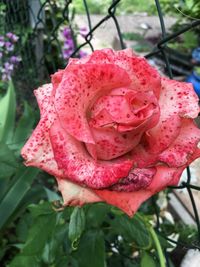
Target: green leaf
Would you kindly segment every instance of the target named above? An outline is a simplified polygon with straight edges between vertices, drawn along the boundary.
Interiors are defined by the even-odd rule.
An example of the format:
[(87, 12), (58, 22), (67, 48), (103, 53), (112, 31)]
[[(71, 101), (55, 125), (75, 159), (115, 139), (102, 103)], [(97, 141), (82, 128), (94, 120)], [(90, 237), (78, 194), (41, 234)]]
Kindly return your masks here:
[[(69, 258), (68, 252), (69, 254), (71, 250), (71, 246), (70, 242), (67, 237), (68, 235), (68, 223), (64, 222), (63, 224), (57, 224), (54, 232), (53, 237), (45, 246), (44, 252), (43, 253), (42, 258), (45, 263), (50, 265), (52, 262), (56, 262), (56, 261), (60, 262), (60, 258), (63, 256), (67, 256)], [(65, 265), (66, 266), (68, 266), (66, 260)]]
[(25, 242), (27, 238), (29, 229), (32, 224), (32, 220), (31, 215), (30, 213), (25, 213), (20, 219), (17, 225), (16, 226), (16, 234), (18, 242), (22, 243), (26, 243)]
[(13, 151), (11, 151), (7, 145), (3, 143), (0, 142), (0, 178), (7, 178), (11, 176), (15, 172), (18, 165), (15, 157)]
[(30, 167), (29, 168), (23, 167), (21, 170), (20, 168), (14, 179), (15, 180), (14, 184), (11, 186), (2, 199), (0, 205), (0, 212), (1, 216), (0, 223), (0, 230), (5, 224), (14, 211), (15, 211), (23, 198), (30, 188), (32, 183), (39, 171), (40, 170)]
[(75, 207), (70, 217), (69, 229), (69, 233), (68, 234), (70, 239), (72, 243), (72, 247), (75, 249), (76, 249), (78, 241), (81, 236), (81, 235), (85, 228), (85, 214), (83, 208)]
[(138, 248), (148, 248), (152, 245), (152, 240), (149, 232), (144, 221), (139, 217), (136, 216), (136, 215), (132, 218), (130, 218), (125, 215), (115, 217), (110, 223), (116, 233), (122, 235), (124, 239), (131, 243), (134, 242)]
[(111, 206), (104, 203), (96, 203), (88, 205), (86, 220), (86, 226), (89, 230), (92, 227), (100, 227), (105, 220), (106, 220), (107, 216), (111, 209)]
[(87, 267), (91, 266), (100, 267), (105, 267), (105, 250), (104, 237), (102, 231), (98, 230), (90, 230), (84, 234), (81, 239), (78, 248), (72, 255), (73, 257), (77, 259), (79, 263), (79, 267)]
[(13, 260), (7, 267), (29, 267), (27, 266), (34, 267), (39, 267), (41, 266), (37, 260), (37, 257), (33, 256), (29, 257), (31, 256), (19, 256), (17, 255)]
[(12, 142), (14, 144), (14, 148), (20, 149), (24, 143), (27, 137), (28, 136), (29, 136), (33, 127), (35, 120), (35, 118), (34, 113), (32, 109), (28, 104), (26, 101), (24, 104), (24, 110), (23, 114), (20, 119), (17, 125)]
[(65, 256), (62, 256), (62, 257), (58, 259), (57, 257), (57, 261), (55, 265), (57, 267), (69, 267), (67, 266), (74, 267), (79, 267), (79, 265), (77, 261), (77, 260), (74, 259), (69, 255)]
[(6, 142), (7, 143), (11, 142), (12, 138), (15, 120), (16, 100), (14, 88), (12, 81), (10, 81), (9, 84), (7, 91), (5, 95), (5, 96), (0, 99), (0, 141)]
[(42, 255), (44, 249), (46, 244), (51, 237), (55, 229), (56, 223), (56, 219), (57, 215), (55, 211), (54, 211), (49, 203), (45, 203), (40, 205), (35, 205), (33, 210), (31, 212), (34, 219), (32, 226), (29, 231), (27, 240), (22, 251), (22, 254), (27, 256)]
[(50, 215), (55, 213), (55, 211), (52, 206), (52, 204), (48, 202), (44, 202), (44, 203), (37, 205), (33, 204), (35, 205), (31, 205), (30, 204), (29, 209), (34, 219), (35, 218), (36, 218), (41, 215)]
[(157, 265), (154, 259), (149, 253), (145, 252), (142, 253), (141, 263), (141, 267), (148, 267), (146, 266), (151, 267), (156, 267)]

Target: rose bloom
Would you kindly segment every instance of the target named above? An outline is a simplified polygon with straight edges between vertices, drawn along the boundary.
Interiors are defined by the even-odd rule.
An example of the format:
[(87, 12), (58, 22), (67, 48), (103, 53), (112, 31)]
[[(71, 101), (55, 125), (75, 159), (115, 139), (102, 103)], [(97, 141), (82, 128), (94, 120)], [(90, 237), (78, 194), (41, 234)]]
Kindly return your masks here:
[(130, 216), (134, 214), (143, 201), (169, 185), (177, 185), (183, 170), (195, 159), (200, 156), (198, 145), (200, 138), (200, 131), (192, 120), (197, 117), (199, 112), (198, 99), (191, 84), (176, 81), (163, 77), (143, 58), (136, 55), (129, 49), (116, 52), (110, 49), (106, 49), (93, 52), (90, 56), (80, 59), (70, 59), (68, 66), (53, 75), (51, 83), (44, 85), (35, 91), (40, 110), (41, 117), (38, 125), (21, 151), (27, 166), (35, 166), (42, 169), (55, 176), (64, 200), (64, 205), (81, 205), (85, 203), (104, 201), (120, 208)]

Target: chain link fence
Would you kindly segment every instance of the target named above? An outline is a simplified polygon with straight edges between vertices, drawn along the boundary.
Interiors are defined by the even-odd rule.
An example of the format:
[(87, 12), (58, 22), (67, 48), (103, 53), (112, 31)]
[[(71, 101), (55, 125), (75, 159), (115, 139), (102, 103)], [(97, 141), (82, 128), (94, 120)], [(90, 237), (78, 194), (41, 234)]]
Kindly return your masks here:
[[(77, 42), (77, 33), (78, 29), (76, 23), (74, 22), (75, 12), (73, 8), (73, 1), (69, 0), (62, 0), (58, 1), (52, 0), (18, 0), (14, 1), (8, 0), (3, 0), (4, 9), (1, 18), (1, 25), (5, 25), (0, 31), (9, 32), (14, 32), (20, 37), (18, 45), (18, 50), (22, 59), (20, 66), (16, 72), (15, 81), (24, 98), (30, 98), (33, 88), (47, 80), (50, 74), (63, 67), (67, 64), (67, 59), (63, 53), (63, 49), (65, 42), (63, 35), (63, 31), (67, 28), (71, 35), (72, 43), (70, 57), (81, 56), (80, 51), (85, 48), (92, 51), (95, 49), (92, 41), (95, 31), (105, 22), (109, 20), (113, 23), (116, 29), (120, 46), (123, 50), (126, 47), (116, 13), (122, 0), (113, 0), (107, 8), (107, 12), (94, 26), (91, 19), (90, 9), (86, 0), (81, 1), (84, 7), (87, 20), (87, 32), (84, 36), (84, 40), (79, 44)], [(151, 52), (145, 55), (148, 60), (160, 56), (165, 63), (167, 73), (170, 78), (174, 78), (169, 58), (170, 51), (168, 46), (169, 42), (173, 41), (182, 34), (200, 25), (200, 20), (194, 20), (190, 23), (177, 31), (168, 35), (166, 30), (164, 17), (160, 5), (159, 0), (155, 0), (155, 3), (160, 21), (161, 37)], [(188, 193), (193, 209), (194, 217), (198, 232), (198, 236), (196, 241), (190, 245), (178, 242), (178, 243), (173, 240), (166, 237), (169, 241), (177, 244), (177, 247), (184, 248), (189, 248), (200, 249), (200, 223), (198, 211), (193, 194), (194, 190), (200, 191), (200, 186), (195, 185), (194, 186), (189, 167), (187, 170), (187, 181), (176, 187), (171, 187), (170, 190), (175, 190), (186, 189)], [(155, 204), (155, 212), (157, 216), (157, 231), (160, 232), (159, 215), (159, 211)], [(69, 44), (64, 47), (67, 49)], [(153, 204), (155, 202), (152, 197)]]

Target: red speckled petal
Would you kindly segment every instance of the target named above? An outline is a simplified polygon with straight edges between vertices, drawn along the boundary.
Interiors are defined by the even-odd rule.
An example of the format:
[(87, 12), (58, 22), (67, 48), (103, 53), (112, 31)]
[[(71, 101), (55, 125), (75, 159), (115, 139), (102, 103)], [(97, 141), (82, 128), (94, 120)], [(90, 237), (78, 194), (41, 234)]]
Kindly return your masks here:
[(139, 92), (143, 91), (153, 91), (157, 98), (159, 97), (161, 84), (160, 76), (158, 72), (151, 66), (149, 64), (145, 58), (140, 57), (134, 53), (131, 49), (127, 49), (119, 51), (115, 51), (110, 49), (105, 49), (101, 50), (93, 51), (92, 55), (78, 61), (74, 64), (83, 64), (86, 62), (92, 64), (104, 64), (102, 63), (111, 64), (115, 64), (124, 69), (128, 74), (132, 81), (133, 89)]
[[(97, 158), (105, 160), (116, 158), (130, 151), (138, 144), (143, 133), (156, 125), (159, 119), (159, 108), (157, 104), (157, 100), (152, 93), (139, 93), (129, 89), (121, 88), (112, 90), (110, 94), (99, 98), (94, 104), (91, 109), (91, 118), (89, 122), (91, 132), (95, 141), (96, 152)], [(91, 155), (93, 155), (93, 144), (86, 144), (87, 148)], [(113, 94), (117, 92), (117, 96)], [(122, 92), (122, 96), (118, 94)]]
[(149, 131), (146, 137), (149, 145), (149, 153), (157, 153), (161, 152), (170, 146), (172, 142), (174, 142), (180, 131), (181, 125), (181, 117), (190, 118), (194, 118), (198, 116), (199, 109), (198, 102), (198, 98), (190, 84), (167, 79), (168, 78), (162, 78), (162, 88), (159, 101), (160, 109), (161, 113), (159, 122), (154, 128)]
[[(114, 122), (122, 124), (131, 125), (135, 127), (141, 124), (155, 113), (157, 113), (157, 118), (156, 123), (159, 118), (159, 110), (156, 97), (151, 93), (139, 93), (129, 89), (129, 91), (125, 93), (125, 89), (123, 95), (114, 95), (114, 92), (119, 93), (117, 90), (113, 90), (110, 94), (99, 98), (94, 104), (91, 109), (91, 118), (94, 118), (96, 123), (100, 126), (102, 126), (107, 123), (107, 117), (105, 117), (105, 124), (104, 121), (104, 114), (98, 114), (102, 111), (106, 110)], [(98, 123), (99, 118), (101, 120), (101, 124)]]
[(153, 91), (155, 95), (158, 99), (160, 93), (160, 89), (161, 83), (160, 76), (156, 69), (155, 69), (150, 65), (149, 64), (145, 58), (136, 56), (132, 57), (127, 56), (125, 53), (116, 53), (115, 56), (115, 64), (116, 64), (120, 67), (126, 70), (126, 71), (129, 75), (132, 81), (132, 88), (137, 91), (140, 92), (146, 92)]
[(115, 185), (111, 187), (111, 190), (115, 191), (119, 191), (130, 192), (137, 191), (143, 189), (144, 189), (149, 186), (152, 181), (152, 180), (156, 173), (156, 169), (155, 167), (152, 167), (148, 168), (134, 168), (129, 172), (128, 176), (123, 179)]
[[(176, 139), (179, 134), (181, 127), (181, 118), (177, 115), (172, 115), (167, 118), (162, 118), (162, 115), (161, 115), (160, 120), (158, 124), (153, 128), (146, 132), (146, 140), (148, 144), (148, 147), (146, 147), (147, 151), (147, 153), (152, 154), (157, 154), (163, 151), (170, 146), (171, 143)], [(161, 107), (161, 114), (163, 111)]]
[[(92, 134), (93, 134), (96, 145), (95, 146), (96, 150), (96, 154), (98, 159), (107, 160), (113, 159), (125, 154), (133, 149), (139, 142), (141, 138), (142, 132), (142, 131), (138, 133), (133, 131), (122, 134), (117, 131), (114, 129), (110, 128), (106, 128), (96, 129), (91, 127)], [(85, 145), (92, 156), (91, 150), (94, 146), (90, 144)]]
[(64, 74), (64, 70), (59, 70), (58, 72), (54, 73), (51, 77), (52, 84), (54, 89), (53, 92), (54, 90), (54, 95), (52, 96), (55, 96), (56, 89), (57, 89), (59, 85), (62, 80)]
[(182, 123), (181, 129), (179, 134), (177, 138), (171, 145), (169, 148), (160, 154), (159, 159), (159, 160), (164, 162), (168, 164), (171, 167), (178, 167), (184, 165), (188, 163), (188, 160), (195, 150), (196, 150), (198, 142), (200, 141), (200, 128), (199, 130), (191, 119), (184, 119)]
[(62, 171), (58, 169), (57, 163), (54, 159), (54, 156), (49, 136), (49, 129), (55, 118), (54, 109), (50, 99), (52, 88), (51, 84), (47, 84), (39, 88), (34, 92), (37, 98), (38, 103), (40, 110), (41, 118), (36, 128), (27, 142), (24, 146), (21, 152), (22, 156), (25, 160), (25, 164), (28, 166), (34, 166), (42, 169), (54, 175), (62, 176)]
[(181, 117), (188, 118), (195, 118), (197, 117), (200, 110), (198, 103), (199, 101), (198, 97), (193, 88), (192, 84), (188, 83), (180, 82), (166, 78), (162, 78), (162, 95), (160, 96), (160, 100), (159, 102), (161, 106), (161, 108), (165, 108), (165, 112), (170, 109), (171, 114), (177, 114)]
[(130, 157), (133, 161), (135, 163), (136, 167), (143, 168), (151, 166), (155, 164), (157, 164), (156, 163), (158, 159), (158, 155), (156, 154), (151, 154), (146, 150), (144, 145), (144, 141), (141, 141), (139, 145), (134, 148), (131, 152), (131, 156)]
[(97, 195), (103, 200), (106, 202), (119, 208), (129, 215), (130, 216), (131, 216), (135, 213), (142, 203), (156, 193), (164, 189), (166, 186), (171, 185), (176, 185), (178, 182), (182, 172), (184, 168), (178, 168), (180, 169), (165, 167), (167, 166), (157, 166), (157, 171), (150, 186), (145, 189), (133, 192), (119, 192), (107, 190), (94, 190)]
[(108, 64), (112, 63), (111, 64), (115, 63), (115, 58), (117, 54), (117, 57), (123, 56), (124, 57), (134, 57), (132, 56), (138, 57), (138, 55), (137, 54), (133, 52), (133, 50), (129, 48), (123, 50), (117, 51), (107, 48), (104, 49), (99, 50), (95, 50), (92, 54), (80, 59), (76, 59), (72, 58), (69, 59), (69, 64), (83, 64), (87, 63), (94, 64), (104, 64), (104, 63)]
[(57, 177), (58, 187), (62, 195), (64, 203), (64, 205), (69, 206), (81, 206), (86, 203), (92, 203), (100, 201), (102, 201), (94, 192), (93, 190), (86, 188), (67, 180), (61, 179)]
[(127, 176), (132, 166), (132, 161), (123, 157), (116, 160), (108, 161), (101, 161), (99, 160), (95, 161), (88, 153), (85, 148), (84, 144), (78, 141), (73, 137), (68, 134), (60, 125), (59, 121), (55, 121), (50, 130), (50, 136), (54, 154), (55, 159), (60, 169), (62, 169), (66, 178), (79, 184), (86, 185), (91, 188), (102, 188), (110, 186), (118, 182), (122, 178)]
[(90, 64), (86, 64), (84, 65), (72, 65), (67, 68), (65, 74), (64, 72), (63, 78), (56, 91), (55, 96), (54, 104), (62, 126), (67, 132), (73, 136), (78, 140), (87, 143), (94, 143), (94, 141), (89, 128), (87, 120), (87, 111), (90, 106), (96, 99), (98, 97), (108, 92), (114, 88), (123, 86), (127, 86), (130, 84), (130, 80), (128, 76), (125, 71), (117, 66), (113, 65), (105, 64), (100, 65)]
[(52, 104), (50, 103), (50, 99), (52, 91), (52, 84), (46, 84), (40, 87), (36, 90), (34, 90), (34, 93), (36, 97), (40, 110), (40, 115), (41, 117), (45, 115), (46, 113), (46, 111), (50, 112), (52, 108)]
[(72, 205), (70, 206), (80, 205), (80, 206), (86, 203), (104, 201), (121, 209), (130, 216), (134, 214), (143, 202), (149, 198), (154, 194), (162, 190), (170, 185), (177, 185), (181, 175), (184, 168), (170, 168), (166, 166), (160, 166), (162, 165), (156, 167), (157, 169), (156, 173), (151, 184), (145, 189), (133, 192), (120, 192), (108, 190), (94, 190), (85, 188), (81, 186), (65, 180), (57, 178), (58, 184), (64, 200), (64, 205)]

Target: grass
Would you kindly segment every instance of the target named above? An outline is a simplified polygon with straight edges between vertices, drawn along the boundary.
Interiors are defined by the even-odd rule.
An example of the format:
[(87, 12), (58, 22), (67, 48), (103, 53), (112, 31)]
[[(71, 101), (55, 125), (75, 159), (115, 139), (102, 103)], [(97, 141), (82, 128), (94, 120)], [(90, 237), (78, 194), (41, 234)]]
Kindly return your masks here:
[[(123, 14), (139, 12), (145, 12), (150, 13), (152, 14), (155, 10), (155, 6), (154, 1), (140, 0), (122, 0), (117, 6), (117, 13), (119, 14)], [(112, 1), (110, 0), (98, 1), (100, 0), (87, 0), (87, 2), (89, 9), (90, 13), (95, 14), (104, 14), (106, 13), (109, 6), (111, 5)], [(77, 13), (80, 14), (85, 14), (85, 10), (84, 8), (83, 1), (81, 0), (75, 0), (74, 2), (73, 0), (73, 5), (75, 8)]]

